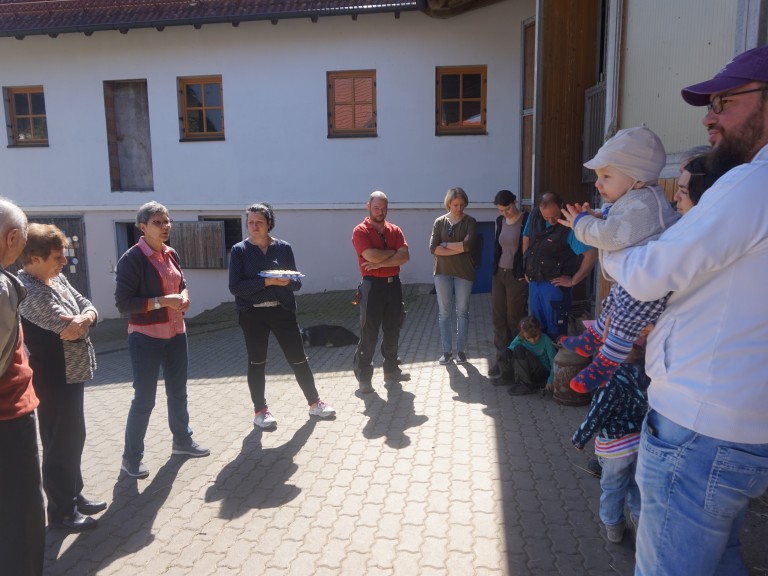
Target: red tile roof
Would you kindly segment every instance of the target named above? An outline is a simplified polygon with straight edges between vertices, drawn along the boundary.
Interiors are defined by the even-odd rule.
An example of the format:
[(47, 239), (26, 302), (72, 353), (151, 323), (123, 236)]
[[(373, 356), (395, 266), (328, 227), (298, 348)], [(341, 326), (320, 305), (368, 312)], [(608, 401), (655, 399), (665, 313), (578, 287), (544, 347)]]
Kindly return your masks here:
[(29, 35), (87, 32), (102, 30), (127, 30), (133, 28), (160, 27), (179, 25), (199, 25), (211, 23), (236, 23), (252, 20), (276, 20), (288, 18), (313, 18), (340, 15), (419, 10), (424, 0), (342, 0), (308, 1), (272, 0), (0, 0), (0, 36), (12, 36), (21, 37)]

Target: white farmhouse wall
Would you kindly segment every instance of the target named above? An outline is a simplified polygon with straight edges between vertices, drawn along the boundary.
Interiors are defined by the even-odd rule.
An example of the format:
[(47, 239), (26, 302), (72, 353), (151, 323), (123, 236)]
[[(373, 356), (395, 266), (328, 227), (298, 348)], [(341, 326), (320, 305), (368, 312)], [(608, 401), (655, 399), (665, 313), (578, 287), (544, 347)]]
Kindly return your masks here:
[(631, 0), (625, 4), (626, 23), (623, 53), (623, 78), (621, 112), (621, 128), (636, 126), (644, 122), (660, 136), (668, 154), (683, 152), (694, 146), (707, 144), (706, 132), (701, 123), (706, 109), (692, 107), (685, 103), (680, 96), (681, 88), (709, 79), (733, 57), (737, 18), (738, 0), (690, 0), (670, 2), (666, 0)]
[[(519, 181), (520, 23), (534, 14), (535, 1), (501, 3), (446, 20), (435, 20), (418, 13), (403, 13), (398, 20), (391, 14), (322, 18), (316, 24), (306, 20), (243, 23), (236, 28), (226, 24), (129, 31), (62, 35), (56, 37), (0, 38), (0, 86), (44, 85), (50, 147), (25, 149), (0, 147), (0, 193), (15, 200), (32, 214), (84, 214), (92, 299), (105, 317), (114, 316), (112, 268), (118, 258), (113, 223), (132, 219), (136, 208), (152, 198), (168, 206), (174, 219), (191, 220), (207, 214), (239, 216), (247, 204), (264, 199), (279, 208), (276, 235), (292, 243), (300, 266), (307, 274), (305, 291), (354, 288), (359, 276), (350, 242), (351, 228), (363, 218), (365, 200), (373, 189), (382, 189), (391, 197), (391, 220), (402, 226), (411, 245), (412, 262), (402, 269), (405, 282), (431, 282), (431, 258), (426, 248), (431, 222), (441, 211), (442, 197), (451, 185), (466, 188), (478, 219), (491, 221), (496, 211), (490, 203), (497, 189), (517, 189)], [(104, 80), (147, 80), (155, 192), (110, 192), (103, 91)], [(435, 137), (435, 66), (478, 65), (488, 66), (488, 135)], [(350, 69), (377, 69), (378, 138), (327, 139), (326, 71)], [(179, 143), (177, 76), (222, 75), (224, 97), (226, 141)], [(192, 315), (229, 299), (226, 271), (188, 271), (193, 291)]]

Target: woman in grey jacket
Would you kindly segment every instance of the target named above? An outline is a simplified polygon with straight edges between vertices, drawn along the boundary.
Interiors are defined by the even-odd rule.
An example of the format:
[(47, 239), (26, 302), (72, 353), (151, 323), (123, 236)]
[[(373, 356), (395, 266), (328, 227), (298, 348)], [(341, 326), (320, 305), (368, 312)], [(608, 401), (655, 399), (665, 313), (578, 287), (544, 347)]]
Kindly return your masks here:
[(24, 268), (17, 274), (27, 290), (27, 296), (20, 305), (25, 341), (30, 353), (30, 365), (34, 371), (33, 384), (40, 401), (38, 416), (43, 452), (42, 477), (47, 498), (48, 520), (51, 527), (76, 532), (97, 527), (97, 521), (89, 516), (106, 509), (106, 502), (91, 501), (82, 494), (83, 482), (80, 467), (86, 432), (83, 406), (85, 381), (92, 379), (96, 363), (94, 350), (88, 335), (89, 327), (96, 323), (98, 315), (91, 302), (74, 289), (61, 272), (67, 261), (64, 251), (68, 244), (66, 237), (56, 226), (31, 223), (29, 227), (27, 243), (21, 257)]

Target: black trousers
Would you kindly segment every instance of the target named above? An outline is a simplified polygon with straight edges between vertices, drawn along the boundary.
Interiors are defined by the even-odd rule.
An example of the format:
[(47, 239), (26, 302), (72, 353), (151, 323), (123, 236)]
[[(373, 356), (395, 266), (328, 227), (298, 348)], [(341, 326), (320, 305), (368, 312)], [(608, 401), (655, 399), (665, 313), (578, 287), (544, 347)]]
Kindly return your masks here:
[(267, 406), (265, 395), (265, 371), (270, 331), (274, 334), (286, 358), (309, 405), (315, 403), (319, 398), (314, 379), (304, 348), (295, 313), (280, 306), (275, 307), (249, 308), (239, 311), (239, 323), (244, 335), (249, 363), (247, 377), (250, 393), (256, 413)]
[(519, 345), (512, 350), (506, 349), (501, 356), (499, 362), (502, 373), (502, 378), (512, 382), (524, 384), (536, 389), (545, 387), (549, 376), (549, 372), (542, 364), (538, 357), (523, 346)]
[(34, 380), (35, 390), (40, 400), (38, 415), (41, 442), (43, 447), (43, 458), (42, 471), (43, 485), (48, 501), (47, 507), (49, 523), (54, 523), (74, 514), (76, 507), (76, 499), (83, 489), (83, 481), (81, 473), (81, 460), (86, 437), (86, 429), (84, 413), (84, 384), (47, 383), (44, 379)]
[(360, 287), (360, 319), (361, 325), (360, 338), (353, 362), (355, 374), (359, 382), (370, 382), (373, 372), (372, 361), (378, 340), (379, 327), (383, 333), (381, 352), (384, 359), (383, 368), (384, 374), (398, 372), (398, 348), (400, 327), (403, 313), (402, 288), (399, 278), (395, 277), (389, 282), (385, 279), (364, 279)]
[(40, 576), (43, 572), (45, 541), (45, 520), (37, 443), (36, 417), (32, 414), (11, 420), (0, 420), (0, 493), (2, 497), (0, 504), (0, 573), (9, 576)]

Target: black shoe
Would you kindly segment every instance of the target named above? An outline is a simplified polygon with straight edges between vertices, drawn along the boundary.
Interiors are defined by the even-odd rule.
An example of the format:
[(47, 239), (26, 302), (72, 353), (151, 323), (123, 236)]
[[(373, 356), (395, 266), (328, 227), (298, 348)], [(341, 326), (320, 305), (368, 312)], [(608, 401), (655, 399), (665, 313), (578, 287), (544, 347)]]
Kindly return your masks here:
[(401, 370), (390, 372), (384, 372), (384, 380), (392, 382), (401, 382), (410, 381), (411, 377), (410, 373), (404, 372)]
[(511, 379), (500, 376), (500, 377), (493, 379), (491, 379), (491, 384), (494, 386), (510, 386), (514, 384), (514, 381)]
[(510, 396), (528, 395), (538, 392), (530, 386), (526, 384), (521, 382), (517, 382), (507, 391)]
[(492, 380), (500, 379), (502, 375), (501, 370), (498, 364), (494, 364), (489, 370), (488, 375), (488, 377)]
[(101, 512), (107, 508), (107, 503), (104, 501), (97, 501), (91, 500), (80, 494), (77, 497), (77, 511), (82, 514), (88, 516)]
[(62, 529), (71, 532), (80, 532), (93, 529), (97, 527), (98, 521), (77, 511), (71, 516), (65, 517), (61, 519), (50, 522), (50, 527), (54, 529)]

